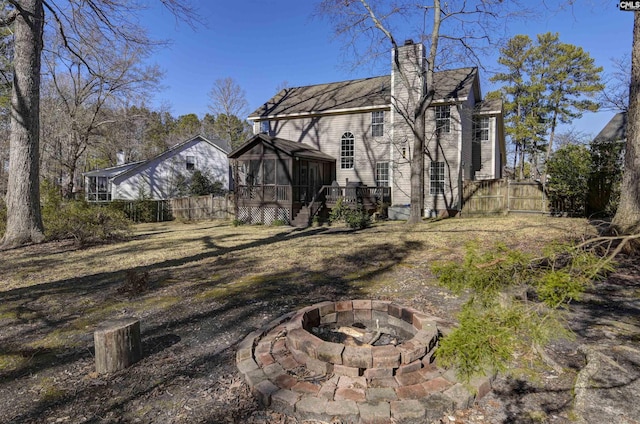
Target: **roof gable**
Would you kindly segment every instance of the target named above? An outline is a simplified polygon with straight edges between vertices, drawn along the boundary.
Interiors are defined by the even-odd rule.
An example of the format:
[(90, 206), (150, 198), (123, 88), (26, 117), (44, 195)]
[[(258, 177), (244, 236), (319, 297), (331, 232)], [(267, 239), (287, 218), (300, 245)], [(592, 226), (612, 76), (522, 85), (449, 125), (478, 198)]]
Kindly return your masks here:
[(323, 152), (303, 143), (288, 140), (263, 134), (257, 134), (244, 143), (240, 146), (229, 153), (228, 157), (232, 159), (238, 159), (245, 153), (249, 151), (259, 144), (262, 143), (272, 149), (283, 153), (291, 157), (308, 159), (324, 161), (335, 162), (335, 158)]

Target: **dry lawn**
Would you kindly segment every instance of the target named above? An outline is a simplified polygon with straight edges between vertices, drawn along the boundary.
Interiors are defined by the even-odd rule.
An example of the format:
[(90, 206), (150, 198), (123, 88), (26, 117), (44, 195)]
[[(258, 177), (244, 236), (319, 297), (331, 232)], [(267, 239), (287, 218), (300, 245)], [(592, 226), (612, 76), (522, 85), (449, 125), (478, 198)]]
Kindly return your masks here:
[[(353, 232), (343, 228), (321, 227), (302, 230), (284, 227), (244, 226), (234, 227), (223, 221), (188, 223), (171, 222), (138, 225), (132, 240), (80, 249), (67, 242), (54, 243), (3, 252), (0, 264), (0, 321), (5, 328), (29, 322), (30, 334), (38, 334), (37, 327), (47, 328), (51, 340), (33, 339), (23, 333), (20, 342), (50, 348), (73, 342), (75, 334), (80, 334), (105, 319), (123, 314), (154, 315), (210, 301), (240, 303), (281, 299), (305, 293), (314, 298), (346, 295), (364, 297), (410, 297), (426, 285), (431, 285), (430, 265), (435, 261), (461, 259), (466, 241), (477, 240), (487, 249), (499, 242), (530, 252), (538, 252), (549, 243), (574, 239), (595, 232), (585, 220), (534, 216), (513, 216), (493, 218), (453, 219), (427, 223), (412, 227), (396, 222), (381, 223), (362, 231)], [(139, 293), (126, 292), (126, 271), (133, 271), (134, 275), (149, 274), (148, 283)], [(3, 331), (2, 344), (17, 342)], [(14, 337), (21, 333), (15, 327), (9, 334)]]
[[(0, 411), (9, 408), (7, 418), (37, 423), (40, 411), (67, 413), (75, 401), (96, 416), (135, 414), (144, 417), (143, 422), (161, 422), (152, 411), (168, 409), (146, 400), (143, 413), (136, 409), (141, 395), (134, 395), (115, 409), (103, 399), (94, 405), (91, 400), (72, 395), (98, 383), (90, 381), (92, 334), (97, 324), (107, 319), (133, 315), (142, 318), (143, 341), (157, 337), (157, 346), (146, 347), (150, 363), (140, 365), (137, 372), (144, 371), (145, 379), (132, 383), (147, 397), (163, 384), (176, 384), (176, 377), (164, 378), (171, 373), (194, 376), (195, 363), (203, 363), (202, 386), (210, 387), (211, 370), (203, 358), (215, 355), (231, 358), (227, 353), (247, 332), (282, 313), (322, 300), (344, 298), (371, 298), (394, 299), (452, 321), (458, 301), (435, 285), (429, 267), (434, 261), (462, 259), (465, 243), (475, 239), (486, 249), (498, 242), (535, 254), (551, 243), (579, 238), (596, 232), (584, 219), (554, 218), (533, 215), (487, 218), (452, 219), (411, 226), (396, 222), (378, 223), (368, 229), (356, 232), (337, 227), (318, 227), (301, 230), (288, 227), (244, 226), (234, 227), (223, 221), (191, 223), (170, 222), (136, 226), (133, 238), (123, 242), (80, 248), (64, 241), (0, 252), (0, 397), (22, 392), (24, 397), (0, 403)], [(213, 415), (211, 404), (201, 407)], [(131, 280), (138, 280), (140, 286), (134, 287)], [(193, 391), (198, 379), (191, 382)], [(149, 375), (158, 373), (154, 381)]]

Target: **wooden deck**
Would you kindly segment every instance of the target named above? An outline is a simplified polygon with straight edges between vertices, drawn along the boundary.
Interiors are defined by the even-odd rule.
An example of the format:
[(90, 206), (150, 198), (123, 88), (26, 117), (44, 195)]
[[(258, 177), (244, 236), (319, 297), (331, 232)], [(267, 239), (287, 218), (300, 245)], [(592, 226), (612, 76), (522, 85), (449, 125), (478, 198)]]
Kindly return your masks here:
[(355, 208), (361, 207), (367, 210), (376, 209), (380, 203), (390, 203), (390, 187), (346, 186), (324, 185), (314, 194), (308, 187), (298, 186), (272, 185), (270, 186), (238, 186), (236, 191), (238, 205), (247, 206), (277, 205), (281, 207), (293, 207), (295, 203), (307, 206), (314, 204), (321, 204), (330, 209), (336, 206), (338, 200), (342, 198), (342, 205)]

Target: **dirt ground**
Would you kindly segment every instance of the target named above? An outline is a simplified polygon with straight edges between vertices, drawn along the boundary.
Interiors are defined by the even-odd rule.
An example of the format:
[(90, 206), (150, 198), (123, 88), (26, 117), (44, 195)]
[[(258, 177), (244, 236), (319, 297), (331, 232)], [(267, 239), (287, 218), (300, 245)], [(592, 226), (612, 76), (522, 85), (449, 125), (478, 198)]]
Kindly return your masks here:
[[(139, 290), (122, 284), (122, 274), (112, 275), (103, 271), (90, 272), (80, 278), (66, 278), (0, 290), (0, 378), (0, 423), (299, 423), (295, 418), (283, 416), (262, 408), (252, 396), (235, 367), (235, 345), (251, 331), (285, 313), (319, 301), (368, 297), (397, 301), (435, 315), (453, 324), (461, 300), (426, 279), (427, 259), (413, 256), (408, 261), (397, 248), (348, 257), (349, 269), (317, 271), (311, 266), (294, 274), (273, 269), (267, 282), (257, 278), (268, 271), (248, 256), (242, 258), (242, 270), (253, 268), (260, 290), (254, 285), (244, 285), (231, 296), (220, 296), (202, 281), (218, 281), (219, 274), (228, 277), (240, 267), (239, 251), (221, 247), (224, 237), (218, 237), (213, 229), (200, 226), (193, 236), (221, 249), (216, 255), (194, 254), (187, 260), (161, 257), (162, 267), (147, 266), (150, 275)], [(567, 317), (576, 339), (554, 343), (546, 353), (562, 367), (561, 374), (531, 358), (515, 358), (511, 372), (498, 376), (493, 391), (473, 408), (442, 417), (441, 423), (564, 423), (587, 422), (638, 423), (638, 385), (640, 365), (640, 261), (624, 257), (617, 271), (602, 282), (597, 282), (582, 301), (575, 303)], [(125, 370), (109, 375), (96, 375), (93, 356), (93, 321), (82, 320), (101, 305), (109, 305), (105, 319), (133, 315), (141, 319), (144, 359)], [(55, 266), (45, 258), (79, 254), (68, 242), (23, 248), (4, 254), (0, 280), (8, 286), (16, 275), (27, 280), (35, 271), (10, 265), (20, 258), (43, 268)], [(237, 230), (242, 237), (270, 237), (279, 243), (304, 237), (294, 230), (255, 230), (259, 236), (247, 229)], [(320, 249), (331, 249), (332, 244), (321, 244), (330, 234), (323, 229), (308, 229), (304, 241)], [(369, 291), (352, 282), (377, 278), (395, 282)], [(286, 257), (288, 261), (303, 261), (308, 249), (294, 254), (275, 248), (268, 255)], [(135, 257), (136, 249), (124, 242), (117, 250)], [(195, 266), (206, 279), (196, 279), (187, 268)], [(246, 241), (252, 249), (265, 248), (264, 244)], [(169, 229), (158, 229), (140, 237), (151, 237)], [(170, 283), (190, 277), (189, 286)], [(337, 232), (333, 245), (340, 243), (344, 234)], [(465, 230), (454, 226), (442, 229), (453, 232)], [(393, 266), (385, 265), (388, 257), (395, 257)], [(407, 246), (415, 248), (415, 241), (405, 240)], [(371, 261), (378, 261), (376, 269), (369, 269)], [(373, 237), (385, 239), (372, 228)], [(575, 390), (576, 381), (587, 383)], [(347, 280), (345, 271), (355, 275)], [(595, 367), (594, 357), (601, 358)]]

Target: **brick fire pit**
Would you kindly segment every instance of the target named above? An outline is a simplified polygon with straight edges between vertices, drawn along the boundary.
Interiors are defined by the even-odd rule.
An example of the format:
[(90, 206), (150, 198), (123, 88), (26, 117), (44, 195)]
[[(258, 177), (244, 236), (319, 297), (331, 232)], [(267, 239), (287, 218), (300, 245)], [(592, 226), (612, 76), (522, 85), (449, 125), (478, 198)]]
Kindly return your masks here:
[[(236, 357), (238, 368), (253, 391), (263, 404), (276, 411), (302, 419), (349, 423), (419, 423), (440, 418), (443, 414), (470, 406), (476, 397), (482, 396), (490, 390), (490, 378), (477, 379), (469, 385), (462, 385), (455, 380), (455, 371), (439, 369), (435, 364), (433, 355), (437, 347), (439, 334), (435, 318), (414, 309), (386, 301), (368, 300), (351, 300), (319, 303), (285, 315), (250, 334), (240, 343)], [(330, 328), (340, 331), (365, 328), (352, 334), (373, 334), (368, 343), (353, 339), (338, 343), (322, 339), (323, 329)], [(396, 336), (399, 342), (379, 345), (380, 334)]]

